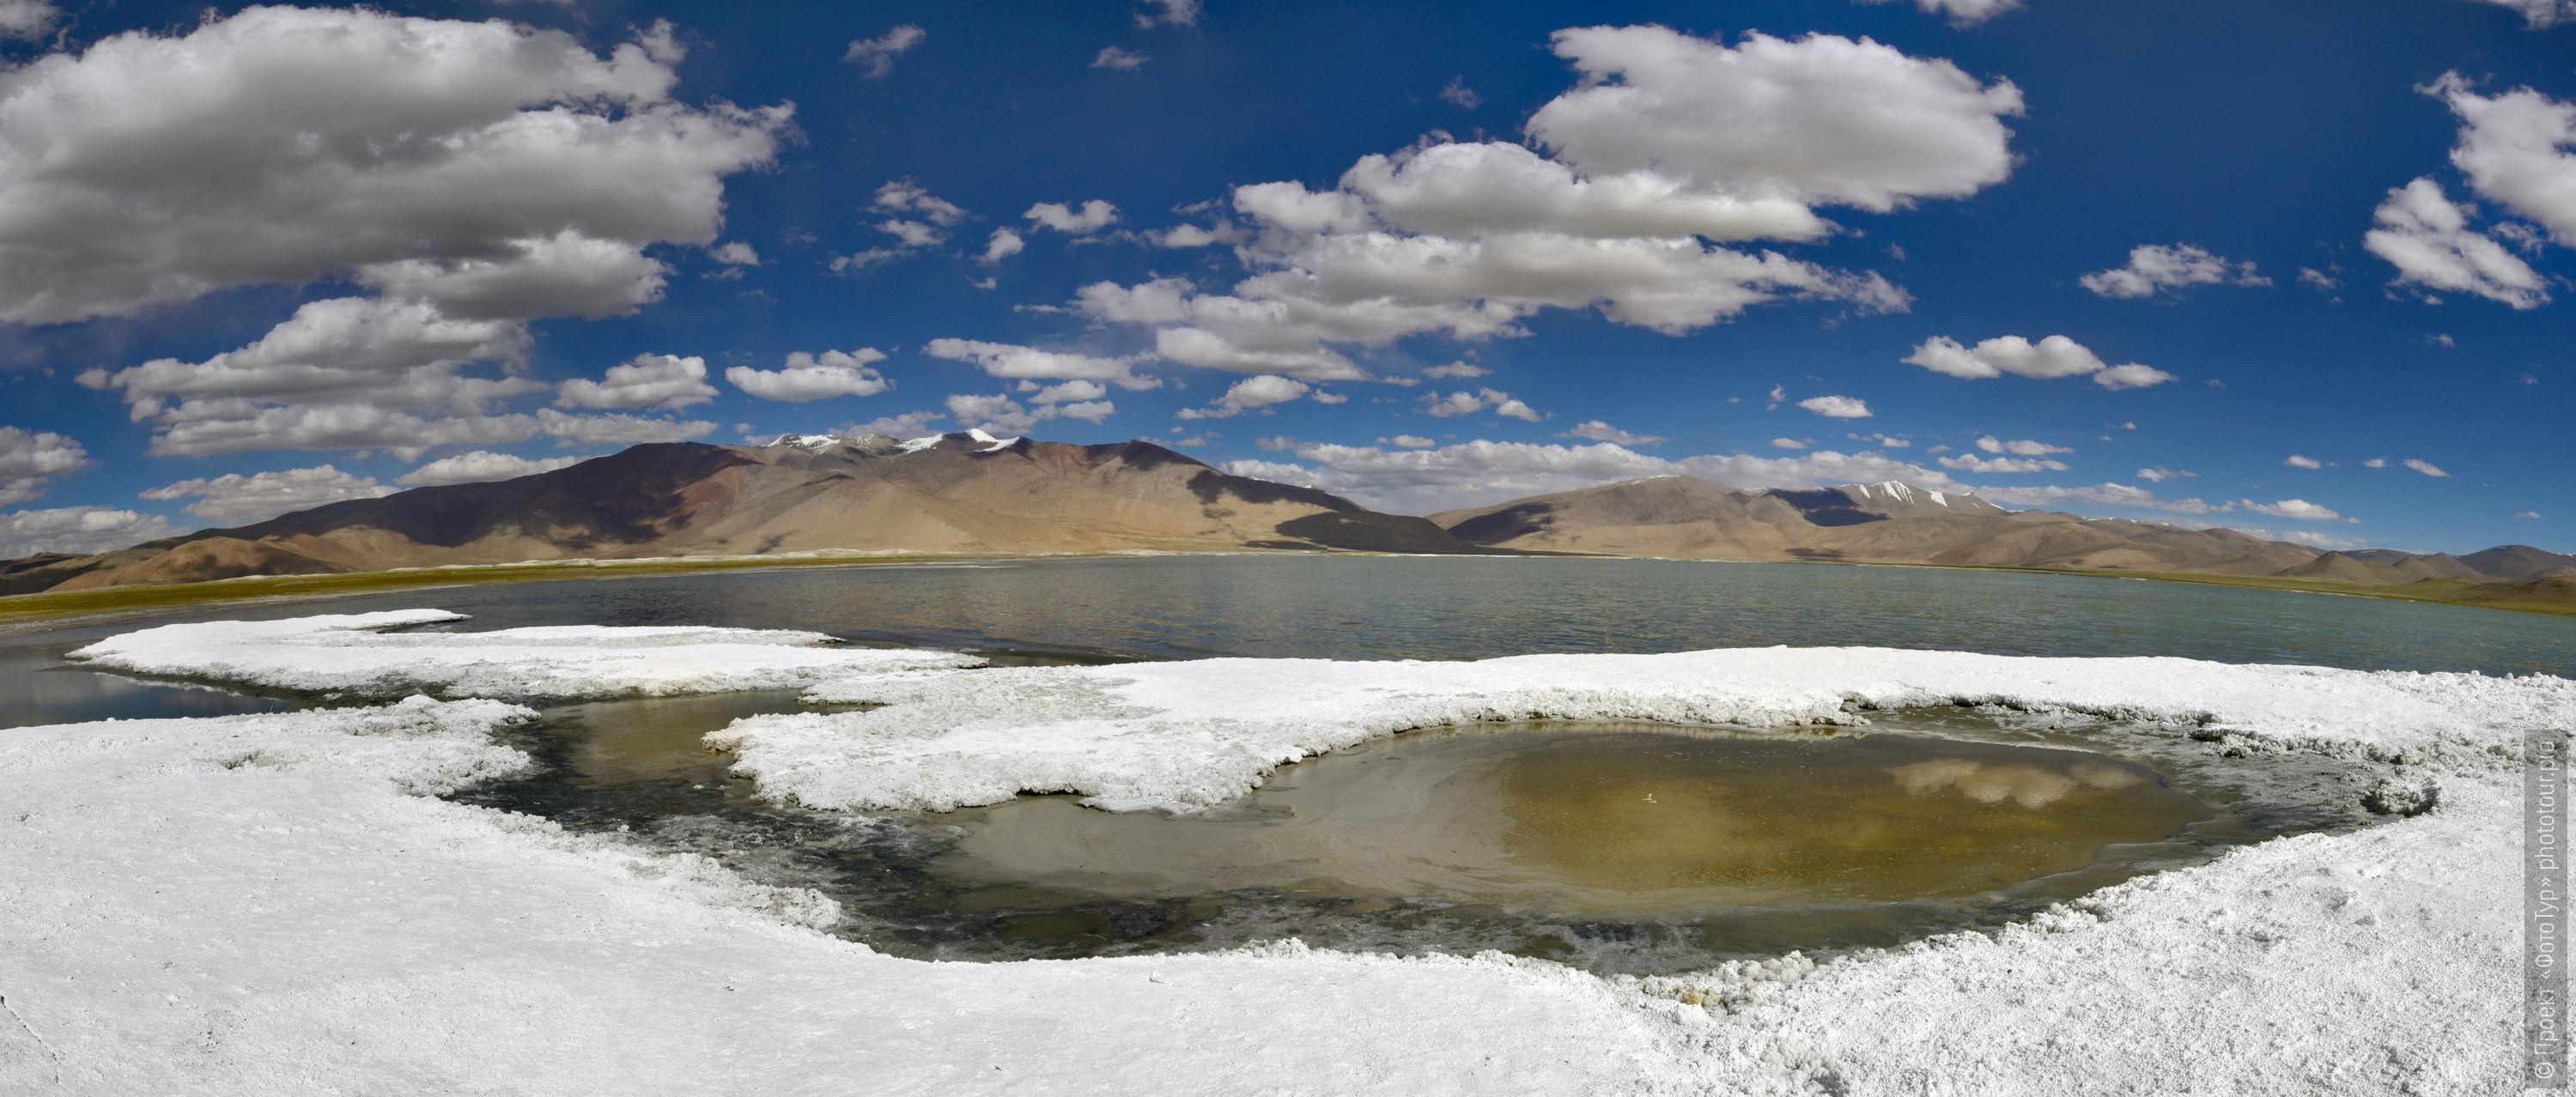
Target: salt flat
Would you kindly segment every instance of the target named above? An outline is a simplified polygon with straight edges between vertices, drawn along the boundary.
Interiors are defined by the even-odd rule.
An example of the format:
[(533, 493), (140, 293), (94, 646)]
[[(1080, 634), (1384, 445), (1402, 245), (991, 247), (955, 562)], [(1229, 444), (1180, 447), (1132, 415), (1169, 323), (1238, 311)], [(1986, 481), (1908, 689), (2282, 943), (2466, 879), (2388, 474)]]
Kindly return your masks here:
[[(2435, 811), (2349, 834), (2279, 839), (2103, 891), (1991, 936), (1968, 932), (1817, 964), (1799, 956), (1674, 978), (1611, 978), (1509, 957), (1362, 957), (1275, 946), (1215, 955), (996, 964), (923, 963), (887, 957), (820, 931), (833, 913), (818, 895), (751, 884), (710, 863), (428, 796), (529, 764), (487, 733), (528, 713), (501, 701), (412, 699), (379, 708), (19, 729), (0, 741), (0, 921), (14, 928), (0, 942), (0, 1087), (14, 1091), (701, 1092), (942, 1091), (1135, 1092), (2501, 1092), (2515, 1077), (2518, 797), (2512, 753), (2525, 729), (2576, 723), (2576, 681), (2227, 665), (2174, 659), (2024, 659), (1847, 647), (1413, 663), (1231, 660), (1110, 667), (816, 672), (810, 697), (886, 701), (868, 713), (747, 719), (723, 734), (768, 794), (828, 805), (981, 801), (993, 788), (1072, 787), (1112, 806), (1213, 803), (1287, 759), (1429, 722), (1538, 717), (1709, 720), (1778, 725), (1866, 718), (1866, 706), (1964, 701), (2156, 721), (2217, 751), (2314, 751), (2365, 760), (2441, 792)], [(172, 634), (146, 629), (116, 648), (169, 674), (294, 673), (238, 644), (190, 661)], [(582, 643), (567, 636), (556, 652), (474, 663), (474, 687), (505, 696), (544, 694)], [(316, 651), (372, 636), (335, 619), (277, 626), (270, 639)], [(655, 639), (661, 658), (687, 664), (696, 642), (796, 656), (823, 648), (715, 636)], [(427, 667), (480, 643), (472, 634), (423, 633), (412, 650)], [(597, 649), (633, 651), (640, 637), (590, 632)]]

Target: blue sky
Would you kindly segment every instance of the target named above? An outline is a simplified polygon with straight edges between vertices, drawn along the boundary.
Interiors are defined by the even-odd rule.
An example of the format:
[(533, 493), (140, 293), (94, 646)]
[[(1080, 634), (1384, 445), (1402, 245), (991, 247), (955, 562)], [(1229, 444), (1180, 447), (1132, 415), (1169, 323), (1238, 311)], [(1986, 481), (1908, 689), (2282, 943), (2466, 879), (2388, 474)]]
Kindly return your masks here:
[(1151, 438), (1217, 464), (1414, 513), (1647, 474), (1684, 471), (1746, 488), (1901, 478), (2026, 506), (2261, 530), (2314, 544), (2466, 551), (2509, 541), (2570, 548), (2569, 348), (2576, 347), (2576, 4), (2566, 0), (2347, 0), (2269, 3), (1916, 0), (1669, 4), (857, 4), (425, 3), (352, 10), (0, 3), (0, 343), (0, 552), (95, 548), (413, 485), (508, 475), (646, 440), (740, 441), (786, 431), (987, 429), (1078, 443)]

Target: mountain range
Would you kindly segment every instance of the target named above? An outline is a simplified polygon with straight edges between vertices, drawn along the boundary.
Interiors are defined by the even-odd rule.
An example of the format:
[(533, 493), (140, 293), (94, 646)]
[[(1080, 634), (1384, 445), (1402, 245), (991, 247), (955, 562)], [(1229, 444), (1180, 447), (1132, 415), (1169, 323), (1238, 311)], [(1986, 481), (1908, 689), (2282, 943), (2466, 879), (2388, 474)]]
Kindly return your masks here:
[(2187, 573), (2374, 585), (2518, 586), (2576, 592), (2576, 557), (2511, 545), (2459, 557), (2378, 549), (2332, 551), (2230, 531), (2002, 508), (1977, 497), (1891, 482), (1806, 489), (1737, 489), (1681, 475), (1644, 478), (1420, 517), (1383, 514), (1319, 490), (1236, 476), (1146, 441), (1084, 446), (967, 432), (903, 441), (884, 436), (786, 435), (764, 445), (650, 444), (536, 475), (339, 502), (237, 528), (212, 529), (92, 556), (47, 555), (0, 563), (0, 595), (270, 575), (589, 558), (741, 557), (824, 549), (1002, 552), (1329, 550), (1436, 554), (1557, 553), (1708, 559), (1896, 563)]
[(557, 559), (759, 555), (817, 549), (904, 549), (938, 552), (1063, 552), (1269, 548), (1442, 553), (1507, 552), (1464, 542), (1422, 518), (1381, 514), (1320, 491), (1230, 475), (1149, 442), (1081, 446), (969, 432), (905, 441), (882, 436), (786, 435), (766, 445), (647, 444), (561, 469), (498, 482), (418, 488), (393, 495), (334, 503), (238, 528), (212, 529), (88, 557), (36, 557), (0, 566), (0, 594), (191, 581), (259, 574), (300, 574)]
[(2515, 580), (2576, 575), (2576, 558), (2523, 546), (2504, 546), (2463, 557), (2373, 549), (2331, 551), (2222, 528), (2195, 529), (2127, 519), (2088, 519), (2058, 512), (2008, 510), (1972, 495), (1929, 491), (1898, 482), (1798, 490), (1739, 490), (1682, 475), (1638, 479), (1430, 515), (1430, 520), (1466, 541), (1488, 546), (1616, 555), (1692, 558), (1946, 564), (2063, 569), (2106, 569), (2303, 578), (2370, 584), (2402, 584), (2426, 579)]

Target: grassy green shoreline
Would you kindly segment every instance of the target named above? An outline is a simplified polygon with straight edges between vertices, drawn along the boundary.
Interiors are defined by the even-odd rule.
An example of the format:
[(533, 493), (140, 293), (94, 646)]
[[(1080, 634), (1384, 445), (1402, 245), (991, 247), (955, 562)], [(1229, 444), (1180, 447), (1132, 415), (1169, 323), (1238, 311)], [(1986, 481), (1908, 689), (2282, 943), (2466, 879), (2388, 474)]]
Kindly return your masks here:
[(2477, 583), (2466, 580), (2426, 580), (2395, 586), (2267, 576), (2237, 576), (2205, 573), (2128, 571), (2116, 569), (2067, 569), (1941, 564), (1881, 564), (1854, 562), (1854, 566), (1901, 566), (2142, 580), (2342, 595), (2562, 616), (2576, 616), (2576, 582), (2567, 579)]
[[(1112, 558), (1130, 553), (986, 554), (830, 555), (806, 557), (667, 558), (632, 561), (565, 561), (288, 576), (256, 576), (178, 584), (118, 587), (0, 596), (0, 632), (24, 632), (74, 622), (144, 616), (175, 609), (240, 602), (314, 600), (385, 591), (590, 579), (614, 579), (816, 567), (850, 568), (1049, 559)], [(2364, 597), (2576, 617), (2576, 579), (2477, 584), (2462, 580), (2432, 580), (2395, 586), (2272, 577), (2195, 573), (1838, 561), (1786, 561), (1830, 566), (1913, 567), (2158, 581)]]
[(494, 584), (630, 578), (815, 567), (897, 566), (1042, 558), (1016, 554), (924, 554), (912, 555), (841, 555), (775, 558), (658, 559), (634, 561), (579, 560), (285, 576), (253, 576), (188, 583), (126, 586), (0, 596), (0, 632), (25, 632), (30, 626), (147, 615), (185, 607), (243, 602), (314, 600), (394, 590), (424, 590)]

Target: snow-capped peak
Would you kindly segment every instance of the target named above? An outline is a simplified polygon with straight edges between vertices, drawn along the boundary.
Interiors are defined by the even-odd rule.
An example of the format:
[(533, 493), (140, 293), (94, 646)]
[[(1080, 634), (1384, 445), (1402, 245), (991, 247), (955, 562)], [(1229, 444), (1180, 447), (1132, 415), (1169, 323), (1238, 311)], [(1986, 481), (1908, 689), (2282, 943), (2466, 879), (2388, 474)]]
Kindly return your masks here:
[(763, 445), (768, 446), (790, 445), (815, 452), (822, 452), (849, 439), (828, 433), (811, 435), (796, 433), (784, 433)]

